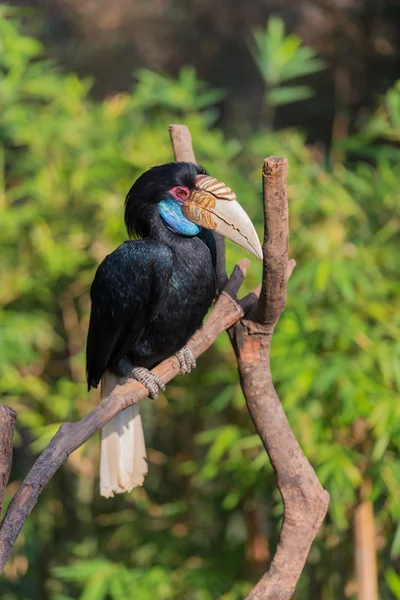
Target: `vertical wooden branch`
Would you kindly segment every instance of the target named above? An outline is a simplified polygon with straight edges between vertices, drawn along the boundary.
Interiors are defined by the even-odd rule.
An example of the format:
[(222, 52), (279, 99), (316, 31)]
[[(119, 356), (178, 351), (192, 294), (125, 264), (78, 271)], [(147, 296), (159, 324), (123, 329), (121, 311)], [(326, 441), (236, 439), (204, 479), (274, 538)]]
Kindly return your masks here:
[(169, 130), (172, 144), (175, 158), (176, 161), (189, 162), (196, 163), (196, 159), (193, 151), (191, 134), (188, 128), (184, 125), (176, 124), (169, 125)]
[(286, 188), (287, 162), (284, 158), (270, 157), (264, 161), (263, 183), (265, 235), (263, 247), (264, 264), (262, 287), (257, 305), (250, 313), (248, 318), (240, 321), (233, 329), (233, 343), (238, 362), (241, 383), (251, 417), (269, 456), (277, 477), (277, 483), (284, 502), (284, 517), (278, 546), (269, 570), (248, 596), (248, 600), (285, 600), (291, 598), (304, 566), (312, 542), (325, 516), (329, 500), (328, 494), (322, 489), (311, 466), (305, 457), (291, 429), (273, 384), (270, 366), (270, 351), (273, 332), (285, 305), (287, 278), (294, 266), (293, 261), (288, 261), (288, 209)]
[[(296, 263), (288, 260), (288, 209), (286, 188), (287, 162), (284, 158), (270, 157), (264, 161), (263, 176), (263, 189), (265, 234), (263, 248), (264, 265), (262, 287), (258, 302), (254, 306), (255, 294), (248, 295), (241, 306), (249, 312), (247, 318), (241, 320), (231, 329), (231, 337), (238, 363), (241, 383), (251, 417), (269, 456), (277, 477), (277, 483), (284, 502), (284, 518), (278, 546), (268, 571), (248, 596), (248, 600), (285, 600), (291, 598), (303, 569), (312, 542), (325, 516), (330, 498), (321, 486), (311, 466), (305, 457), (291, 429), (273, 384), (270, 368), (270, 350), (273, 331), (285, 306), (287, 281)], [(171, 134), (176, 160), (190, 155), (191, 137), (182, 129), (174, 130)], [(219, 276), (224, 277), (223, 259), (220, 255), (218, 263)], [(174, 132), (180, 135), (175, 138)]]
[(8, 406), (0, 405), (0, 518), (2, 513), (3, 507), (4, 497), (8, 482), (12, 464), (13, 444), (13, 438), (16, 416), (16, 412)]
[(287, 160), (283, 158), (271, 157), (265, 160), (262, 174), (263, 180), (264, 213), (263, 272), (263, 277), (261, 293), (254, 317), (256, 321), (274, 327), (284, 309), (286, 302), (286, 296), (288, 261), (288, 207), (286, 185), (286, 180), (288, 167)]

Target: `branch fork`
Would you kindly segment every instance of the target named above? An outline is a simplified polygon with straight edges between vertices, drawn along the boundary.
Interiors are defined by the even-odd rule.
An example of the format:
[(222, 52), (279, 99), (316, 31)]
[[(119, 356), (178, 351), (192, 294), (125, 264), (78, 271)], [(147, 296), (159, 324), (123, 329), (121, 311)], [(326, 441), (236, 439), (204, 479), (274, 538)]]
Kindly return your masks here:
[[(217, 280), (219, 295), (214, 307), (202, 328), (188, 342), (195, 358), (201, 355), (223, 331), (228, 330), (237, 359), (241, 384), (251, 418), (269, 456), (277, 477), (277, 484), (284, 501), (284, 517), (278, 546), (268, 571), (249, 594), (246, 600), (285, 600), (291, 598), (304, 566), (312, 542), (326, 514), (329, 498), (301, 450), (292, 432), (273, 384), (270, 368), (270, 347), (274, 329), (285, 306), (287, 281), (295, 265), (294, 260), (288, 260), (288, 209), (286, 191), (287, 160), (283, 158), (271, 157), (264, 161), (263, 185), (265, 234), (263, 248), (264, 264), (262, 286), (239, 301), (237, 295), (249, 265), (247, 258), (238, 262), (230, 278), (226, 276), (224, 239), (217, 235)], [(116, 387), (110, 396), (81, 420), (75, 423), (65, 423), (38, 458), (13, 498), (0, 525), (0, 571), (4, 568), (23, 524), (33, 509), (44, 487), (70, 454), (121, 411), (148, 396), (148, 390), (137, 381), (130, 379), (125, 384)], [(12, 453), (12, 438), (16, 415), (12, 409), (0, 405), (0, 512), (11, 467)], [(195, 162), (190, 133), (184, 125), (170, 125), (170, 134), (176, 160)], [(177, 356), (171, 356), (152, 371), (166, 384), (181, 372)]]

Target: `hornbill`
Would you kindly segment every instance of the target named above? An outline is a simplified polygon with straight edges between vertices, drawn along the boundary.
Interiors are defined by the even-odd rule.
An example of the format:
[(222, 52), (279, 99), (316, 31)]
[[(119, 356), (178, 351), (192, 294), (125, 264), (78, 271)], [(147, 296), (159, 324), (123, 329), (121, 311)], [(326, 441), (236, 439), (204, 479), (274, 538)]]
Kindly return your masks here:
[[(163, 382), (148, 370), (174, 353), (178, 356), (182, 373), (189, 372), (195, 365), (194, 357), (186, 343), (199, 328), (216, 294), (216, 251), (213, 230), (234, 241), (261, 259), (261, 246), (254, 227), (230, 188), (207, 174), (203, 168), (189, 162), (176, 162), (153, 167), (138, 178), (127, 195), (125, 206), (125, 223), (130, 238), (104, 259), (97, 270), (91, 289), (91, 312), (87, 343), (87, 376), (89, 390), (101, 381), (101, 397), (106, 398), (117, 385), (132, 377), (143, 383), (153, 398), (164, 388)], [(135, 404), (114, 417), (102, 430), (100, 473), (100, 492), (106, 498), (142, 485), (147, 471), (146, 452), (139, 405)]]

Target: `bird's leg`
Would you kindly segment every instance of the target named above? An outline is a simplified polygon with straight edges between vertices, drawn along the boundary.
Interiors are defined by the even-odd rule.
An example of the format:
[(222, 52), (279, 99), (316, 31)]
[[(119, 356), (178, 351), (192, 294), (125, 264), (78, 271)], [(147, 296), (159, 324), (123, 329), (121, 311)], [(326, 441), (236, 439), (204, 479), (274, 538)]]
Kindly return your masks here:
[(131, 376), (146, 387), (148, 389), (150, 398), (153, 399), (157, 398), (160, 390), (165, 392), (165, 385), (161, 378), (144, 367), (136, 367), (132, 369)]
[(192, 368), (196, 368), (196, 360), (192, 350), (189, 345), (186, 345), (176, 353), (178, 359), (180, 364), (180, 374), (186, 374), (191, 372)]

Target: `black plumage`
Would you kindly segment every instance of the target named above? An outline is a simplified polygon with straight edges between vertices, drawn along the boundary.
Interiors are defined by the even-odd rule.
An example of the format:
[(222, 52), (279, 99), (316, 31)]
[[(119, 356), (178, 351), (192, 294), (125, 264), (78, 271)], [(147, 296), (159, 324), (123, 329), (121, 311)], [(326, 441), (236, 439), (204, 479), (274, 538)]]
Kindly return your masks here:
[(196, 177), (206, 172), (192, 163), (170, 163), (149, 170), (136, 181), (127, 196), (125, 214), (125, 220), (129, 235), (143, 238), (125, 242), (103, 260), (97, 271), (91, 290), (92, 306), (87, 345), (87, 375), (89, 388), (96, 387), (106, 369), (120, 376), (127, 376), (135, 366), (142, 366), (150, 369), (185, 345), (191, 336), (201, 325), (215, 295), (215, 243), (213, 233), (202, 228), (198, 235), (187, 237), (170, 230), (161, 217), (158, 207), (160, 201), (168, 200), (171, 188), (181, 185), (193, 190)]

